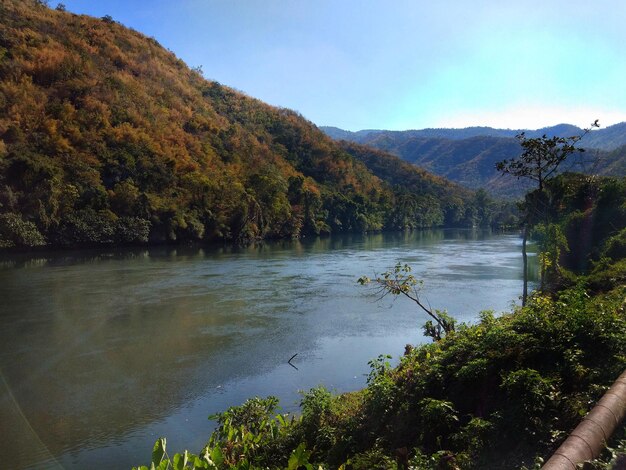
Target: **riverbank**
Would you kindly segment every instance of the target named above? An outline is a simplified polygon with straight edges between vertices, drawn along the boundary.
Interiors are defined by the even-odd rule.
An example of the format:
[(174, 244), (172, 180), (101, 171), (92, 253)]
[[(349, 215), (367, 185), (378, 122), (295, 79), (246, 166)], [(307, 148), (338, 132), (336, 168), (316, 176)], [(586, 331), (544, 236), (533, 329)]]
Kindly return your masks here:
[(620, 274), (601, 291), (591, 292), (588, 287), (604, 275), (600, 271), (553, 295), (533, 295), (527, 306), (500, 317), (484, 311), (478, 324), (465, 326), (438, 342), (409, 348), (397, 367), (391, 368), (383, 356), (370, 363), (371, 369), (366, 388), (354, 393), (335, 395), (322, 388), (310, 390), (302, 400), (302, 415), (296, 419), (276, 416), (276, 403), (270, 400), (251, 400), (218, 416), (220, 424), (204, 451), (218, 464), (207, 468), (297, 468), (289, 465), (295, 458), (327, 468), (401, 468), (406, 464), (419, 468), (509, 468), (530, 467), (549, 456), (626, 366), (625, 348), (626, 342), (626, 287), (620, 280), (626, 277), (626, 262), (615, 263), (612, 273)]
[[(433, 230), (267, 242), (256, 246), (215, 248), (186, 247), (115, 250), (73, 250), (1, 257), (0, 269), (0, 368), (16, 401), (16, 415), (5, 409), (14, 402), (7, 400), (0, 402), (0, 416), (26, 416), (22, 424), (33, 428), (49, 452), (43, 455), (30, 448), (17, 452), (27, 437), (16, 430), (0, 444), (0, 452), (13, 462), (12, 469), (30, 468), (51, 453), (66, 470), (90, 468), (94, 459), (104, 468), (131, 468), (159, 436), (167, 436), (170, 449), (201, 450), (216, 424), (206, 416), (243, 403), (248, 397), (276, 395), (284, 412), (297, 412), (301, 398), (298, 391), (321, 385), (338, 392), (354, 391), (366, 386), (367, 362), (381, 353), (393, 354), (395, 365), (406, 344), (429, 340), (420, 334), (424, 317), (405, 301), (376, 303), (374, 295), (357, 284), (358, 276), (388, 269), (401, 259), (407, 260), (426, 281), (424, 293), (435, 307), (447, 309), (461, 321), (472, 322), (485, 307), (505, 312), (519, 295), (521, 283), (520, 237), (468, 230)], [(286, 362), (294, 353), (297, 371)]]
[[(213, 433), (202, 453), (207, 468), (315, 468), (312, 463), (326, 469), (418, 468), (423, 469), (534, 468), (550, 455), (626, 367), (626, 180), (589, 178), (579, 175), (563, 175), (551, 180), (540, 194), (542, 219), (532, 224), (538, 242), (541, 277), (540, 286), (525, 304), (500, 317), (484, 311), (475, 325), (462, 324), (433, 343), (407, 348), (397, 367), (391, 367), (384, 355), (370, 362), (371, 371), (364, 390), (337, 396), (322, 388), (313, 389), (303, 396), (300, 417), (291, 420), (276, 415), (275, 400), (252, 399), (217, 416), (220, 427)], [(383, 290), (399, 295), (403, 290), (383, 282)], [(530, 193), (525, 201), (532, 210), (537, 193)], [(160, 458), (163, 442), (158, 440), (155, 455)]]

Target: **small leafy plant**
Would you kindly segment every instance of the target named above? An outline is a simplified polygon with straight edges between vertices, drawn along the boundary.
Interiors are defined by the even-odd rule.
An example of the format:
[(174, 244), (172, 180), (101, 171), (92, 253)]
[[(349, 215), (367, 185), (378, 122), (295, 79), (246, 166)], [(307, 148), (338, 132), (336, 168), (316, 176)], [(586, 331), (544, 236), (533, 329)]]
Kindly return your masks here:
[(389, 295), (396, 297), (402, 295), (411, 300), (432, 319), (426, 322), (424, 326), (424, 334), (438, 341), (448, 334), (454, 332), (455, 328), (455, 320), (446, 312), (431, 308), (424, 303), (420, 297), (420, 291), (424, 281), (416, 279), (411, 273), (411, 267), (407, 264), (403, 264), (398, 262), (393, 269), (387, 271), (381, 274), (372, 279), (366, 276), (361, 277), (356, 281), (362, 285), (366, 285), (373, 284), (379, 301)]

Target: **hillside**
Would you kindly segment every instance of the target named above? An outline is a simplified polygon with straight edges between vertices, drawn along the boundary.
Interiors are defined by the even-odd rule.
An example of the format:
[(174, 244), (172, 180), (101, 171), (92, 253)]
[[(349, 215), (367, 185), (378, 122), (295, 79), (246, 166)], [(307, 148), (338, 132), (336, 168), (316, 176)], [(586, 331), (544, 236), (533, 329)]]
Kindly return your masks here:
[(387, 215), (393, 226), (404, 227), (418, 226), (425, 227), (434, 225), (455, 226), (463, 226), (470, 219), (474, 226), (499, 228), (504, 227), (515, 227), (517, 210), (514, 203), (510, 201), (495, 201), (483, 190), (479, 190), (473, 194), (455, 191), (455, 185), (442, 177), (434, 177), (426, 171), (383, 151), (342, 140), (339, 145), (348, 153), (363, 163), (377, 176), (395, 187), (396, 197), (395, 202)]
[[(321, 128), (330, 136), (336, 139), (350, 141), (369, 146), (389, 152), (421, 168), (472, 189), (484, 188), (495, 194), (510, 196), (521, 196), (529, 187), (522, 182), (511, 182), (511, 178), (504, 178), (495, 169), (495, 163), (504, 159), (514, 158), (520, 154), (520, 146), (515, 136), (523, 130), (496, 129), (484, 127), (474, 127), (463, 129), (431, 129), (400, 131), (382, 131), (376, 130), (354, 132), (344, 131), (339, 128)], [(621, 176), (626, 174), (626, 158), (624, 151), (626, 144), (626, 122), (591, 132), (581, 141), (581, 145), (587, 149), (586, 153), (576, 156), (569, 161), (565, 169), (573, 171), (591, 172), (611, 176)], [(582, 134), (582, 129), (566, 124), (562, 124), (554, 127), (524, 131), (528, 137), (537, 137), (545, 134), (564, 137)]]
[(607, 162), (606, 167), (604, 174), (611, 175), (626, 175), (626, 144), (608, 153), (605, 157), (605, 161)]
[[(28, 246), (229, 240), (239, 242), (258, 238), (292, 237), (331, 232), (376, 230), (420, 226), (424, 223), (405, 216), (406, 223), (399, 227), (389, 215), (399, 195), (408, 191), (437, 202), (437, 217), (431, 219), (433, 226), (450, 219), (461, 225), (472, 225), (472, 219), (447, 214), (466, 214), (467, 191), (415, 168), (405, 167), (409, 179), (424, 182), (409, 189), (396, 177), (392, 183), (378, 176), (303, 117), (292, 111), (273, 107), (215, 82), (209, 82), (153, 40), (106, 17), (99, 19), (50, 9), (38, 1), (3, 0), (0, 17), (0, 246)], [(393, 156), (383, 156), (375, 165), (398, 165)]]

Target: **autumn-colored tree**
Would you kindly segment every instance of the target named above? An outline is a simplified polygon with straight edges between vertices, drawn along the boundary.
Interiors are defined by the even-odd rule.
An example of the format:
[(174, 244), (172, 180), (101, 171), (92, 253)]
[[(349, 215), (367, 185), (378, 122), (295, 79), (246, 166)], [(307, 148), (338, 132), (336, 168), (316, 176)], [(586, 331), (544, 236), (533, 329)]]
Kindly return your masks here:
[(399, 195), (406, 193), (428, 211), (414, 210), (410, 227), (441, 225), (453, 193), (460, 202), (470, 193), (381, 152), (363, 160), (324, 135), (317, 127), (294, 111), (272, 107), (218, 83), (207, 80), (153, 40), (123, 27), (108, 16), (99, 19), (65, 12), (62, 6), (52, 10), (41, 0), (3, 0), (0, 37), (0, 214), (15, 214), (24, 224), (6, 224), (6, 230), (35, 226), (46, 244), (153, 242), (174, 242), (224, 240), (245, 242), (255, 238), (288, 237), (343, 231), (370, 231), (396, 227), (388, 215)]

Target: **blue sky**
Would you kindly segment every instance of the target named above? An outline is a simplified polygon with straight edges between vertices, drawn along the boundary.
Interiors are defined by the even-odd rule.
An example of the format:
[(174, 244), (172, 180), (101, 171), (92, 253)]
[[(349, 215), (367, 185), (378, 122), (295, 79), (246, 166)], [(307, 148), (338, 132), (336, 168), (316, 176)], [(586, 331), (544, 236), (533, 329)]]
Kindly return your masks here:
[(63, 2), (69, 11), (97, 16), (111, 15), (115, 20), (155, 38), (191, 66), (202, 66), (205, 76), (274, 105), (295, 109), (317, 125), (332, 125), (347, 129), (407, 129), (485, 125), (506, 128), (537, 128), (565, 122), (584, 126), (599, 118), (602, 127), (626, 120), (626, 4), (623, 0), (543, 0), (539, 1), (479, 0), (404, 1), (400, 0), (124, 0), (67, 0)]

